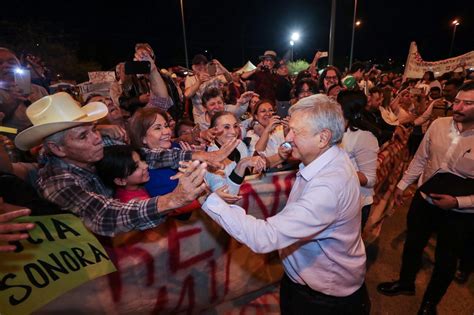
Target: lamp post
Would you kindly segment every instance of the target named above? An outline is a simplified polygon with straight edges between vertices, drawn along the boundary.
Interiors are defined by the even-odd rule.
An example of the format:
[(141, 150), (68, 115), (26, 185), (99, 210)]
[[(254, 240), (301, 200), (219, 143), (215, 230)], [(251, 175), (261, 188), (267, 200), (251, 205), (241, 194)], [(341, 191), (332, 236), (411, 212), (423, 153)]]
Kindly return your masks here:
[(328, 61), (328, 65), (333, 65), (334, 50), (335, 32), (336, 12), (336, 0), (332, 0), (331, 9), (330, 31), (329, 34), (329, 50)]
[(293, 32), (291, 36), (290, 44), (291, 48), (291, 61), (294, 61), (294, 46), (296, 42), (300, 39), (300, 34), (297, 32)]
[(189, 69), (189, 64), (187, 46), (187, 42), (186, 37), (185, 26), (184, 13), (183, 0), (180, 0), (181, 15), (183, 32), (184, 48), (185, 52), (185, 56), (186, 68)]
[(449, 54), (449, 58), (450, 56), (451, 58), (454, 45), (455, 35), (457, 27), (460, 23), (459, 24), (459, 20), (456, 19), (450, 24), (454, 25), (453, 31), (451, 44)]
[(355, 33), (355, 28), (360, 25), (360, 21), (357, 21), (356, 23), (357, 7), (357, 0), (354, 0), (354, 11), (353, 18), (352, 33), (351, 46), (349, 64), (349, 70), (352, 66), (353, 54), (354, 41)]

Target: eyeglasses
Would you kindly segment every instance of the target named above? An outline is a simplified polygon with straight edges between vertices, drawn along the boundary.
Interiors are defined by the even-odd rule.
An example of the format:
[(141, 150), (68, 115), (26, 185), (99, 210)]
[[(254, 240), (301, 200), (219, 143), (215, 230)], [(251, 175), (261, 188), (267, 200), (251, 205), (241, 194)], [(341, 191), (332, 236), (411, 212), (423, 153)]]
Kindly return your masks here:
[(328, 80), (336, 80), (339, 78), (336, 76), (326, 76), (325, 79)]

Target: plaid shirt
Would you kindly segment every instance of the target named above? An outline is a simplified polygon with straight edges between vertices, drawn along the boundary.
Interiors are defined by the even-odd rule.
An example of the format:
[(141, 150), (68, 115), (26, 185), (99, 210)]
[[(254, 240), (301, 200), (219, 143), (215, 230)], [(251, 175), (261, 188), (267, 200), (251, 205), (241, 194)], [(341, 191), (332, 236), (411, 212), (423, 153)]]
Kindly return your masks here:
[(166, 112), (166, 111), (174, 105), (173, 102), (173, 100), (169, 97), (163, 97), (157, 96), (152, 93), (150, 96), (150, 98), (149, 103), (145, 106), (148, 107), (155, 107), (160, 109)]
[[(37, 184), (38, 191), (45, 199), (57, 205), (64, 211), (71, 212), (79, 216), (87, 227), (96, 234), (107, 236), (113, 236), (119, 233), (134, 230), (143, 230), (155, 227), (165, 220), (167, 216), (158, 212), (157, 203), (158, 197), (140, 201), (131, 201), (126, 204), (112, 198), (112, 191), (106, 187), (95, 173), (65, 162), (57, 157), (48, 157), (47, 163), (38, 173), (39, 177)], [(180, 159), (190, 158), (192, 152), (186, 151), (162, 150), (160, 151), (150, 150), (149, 157), (156, 159), (149, 164), (154, 167), (166, 167), (177, 166)]]
[(155, 149), (141, 148), (142, 155), (151, 170), (152, 169), (162, 168), (169, 167), (175, 169), (179, 168), (179, 161), (187, 161), (192, 159), (192, 151), (186, 151), (179, 148), (165, 149)]

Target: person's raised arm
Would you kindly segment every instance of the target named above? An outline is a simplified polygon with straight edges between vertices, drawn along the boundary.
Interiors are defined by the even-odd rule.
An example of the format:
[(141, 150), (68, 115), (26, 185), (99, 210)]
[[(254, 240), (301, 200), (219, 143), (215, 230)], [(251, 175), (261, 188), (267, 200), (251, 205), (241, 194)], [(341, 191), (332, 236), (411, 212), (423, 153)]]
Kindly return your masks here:
[(256, 69), (246, 72), (242, 73), (241, 77), (244, 81), (245, 80), (249, 79), (252, 75), (256, 73), (258, 69), (258, 66)]
[[(28, 216), (31, 212), (31, 210), (26, 208), (8, 212), (2, 213), (6, 211), (6, 204), (3, 203), (3, 199), (0, 198), (0, 240), (2, 243), (5, 242), (17, 241), (25, 239), (29, 237), (28, 233), (26, 231), (33, 229), (36, 225), (33, 223), (14, 223), (11, 221), (19, 217)], [(10, 252), (16, 249), (16, 245), (6, 245), (0, 244), (0, 252)]]
[(135, 53), (135, 59), (142, 61), (148, 61), (151, 65), (151, 69), (150, 73), (148, 77), (150, 82), (150, 89), (152, 93), (156, 96), (164, 98), (168, 98), (169, 96), (167, 88), (165, 83), (158, 70), (154, 61), (149, 54), (145, 51), (140, 51)]
[(228, 70), (216, 59), (213, 59), (212, 62), (220, 69), (224, 76), (227, 82), (227, 83), (231, 83), (233, 80), (232, 76)]

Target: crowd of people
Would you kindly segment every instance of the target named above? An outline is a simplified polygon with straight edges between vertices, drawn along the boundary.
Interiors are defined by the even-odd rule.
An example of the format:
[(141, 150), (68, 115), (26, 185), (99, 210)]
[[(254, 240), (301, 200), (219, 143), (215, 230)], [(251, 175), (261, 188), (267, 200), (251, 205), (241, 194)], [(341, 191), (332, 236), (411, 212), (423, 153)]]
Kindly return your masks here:
[[(322, 53), (318, 51), (308, 69), (295, 75), (289, 73), (287, 62), (279, 59), (275, 51), (265, 51), (255, 69), (228, 71), (218, 60), (197, 54), (192, 61), (192, 69), (177, 67), (164, 71), (157, 67), (155, 53), (149, 44), (141, 43), (135, 46), (134, 60), (147, 63), (149, 71), (131, 74), (126, 62), (116, 65), (116, 80), (106, 93), (91, 93), (83, 97), (65, 92), (49, 94), (45, 87), (33, 83), (27, 92), (15, 82), (14, 70), (22, 65), (13, 51), (0, 47), (0, 125), (6, 127), (0, 135), (4, 145), (0, 147), (0, 194), (2, 207), (11, 204), (27, 209), (0, 214), (0, 242), (28, 238), (27, 231), (35, 227), (32, 223), (11, 223), (18, 216), (69, 212), (78, 216), (89, 230), (98, 235), (109, 237), (128, 231), (150, 229), (169, 219), (188, 220), (193, 211), (204, 211), (233, 237), (256, 252), (263, 253), (278, 250), (285, 271), (280, 290), (281, 314), (303, 314), (309, 309), (326, 314), (369, 314), (370, 300), (365, 285), (366, 255), (361, 233), (370, 215), (376, 181), (378, 152), (392, 141), (409, 136), (409, 145), (413, 160), (396, 188), (395, 197), (397, 204), (403, 203), (403, 192), (417, 180), (418, 188), (408, 212), (407, 231), (399, 280), (380, 284), (377, 291), (384, 295), (414, 294), (416, 274), (420, 267), (423, 250), (433, 232), (438, 235), (435, 267), (420, 309), (420, 314), (435, 314), (437, 306), (454, 277), (464, 282), (473, 266), (474, 214), (474, 76), (464, 69), (437, 77), (428, 70), (421, 79), (405, 78), (392, 71), (385, 72), (358, 62), (344, 73), (334, 66), (317, 69)], [(287, 204), (278, 214), (263, 220), (249, 216), (238, 204), (240, 186), (247, 175), (291, 169), (298, 170)], [(15, 246), (1, 244), (0, 251), (13, 251)]]

